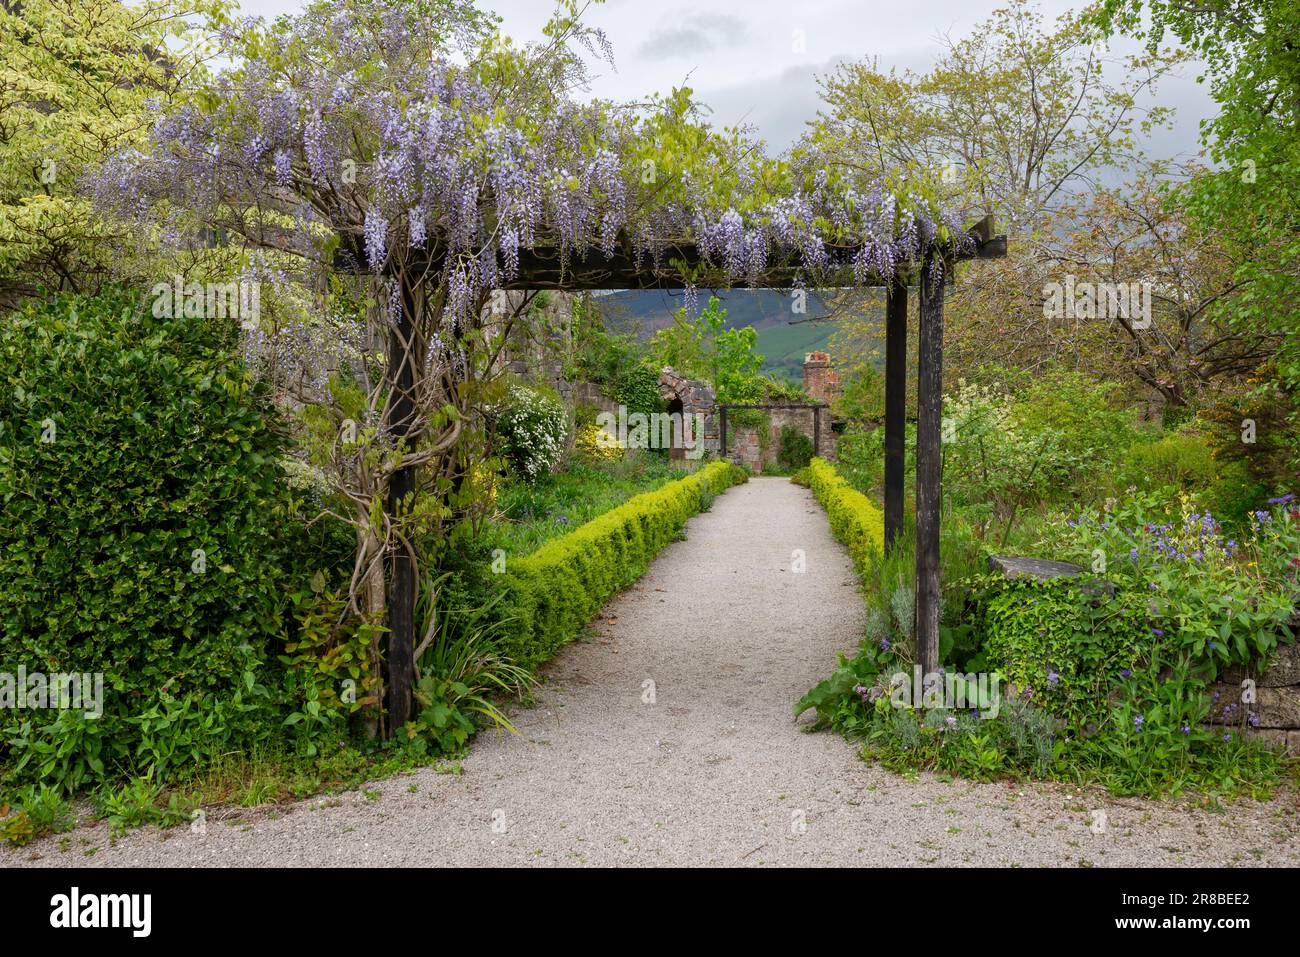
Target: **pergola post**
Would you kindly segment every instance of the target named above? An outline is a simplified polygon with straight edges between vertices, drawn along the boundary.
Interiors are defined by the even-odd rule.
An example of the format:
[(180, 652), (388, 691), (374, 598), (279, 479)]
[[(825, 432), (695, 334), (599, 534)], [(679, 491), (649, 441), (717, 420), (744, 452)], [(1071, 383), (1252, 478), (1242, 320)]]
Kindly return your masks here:
[(939, 665), (939, 619), (940, 585), (939, 571), (941, 483), (942, 351), (945, 282), (933, 273), (936, 268), (950, 269), (953, 265), (931, 253), (926, 256), (919, 280), (920, 291), (918, 347), (918, 379), (916, 479), (916, 658), (925, 676), (937, 672)]
[(907, 287), (901, 278), (895, 277), (887, 288), (886, 317), (884, 476), (884, 540), (886, 553), (892, 551), (903, 526), (905, 452), (907, 338)]
[[(410, 720), (413, 703), (416, 581), (414, 563), (405, 543), (399, 539), (394, 543), (390, 556), (389, 633), (387, 645), (387, 679), (388, 729), (390, 734)], [(415, 333), (416, 292), (402, 283), (399, 304), (400, 312), (388, 334), (388, 361), (393, 373), (393, 389), (387, 411), (387, 423), (397, 438), (405, 438), (416, 426), (414, 392), (416, 378), (412, 345)], [(394, 520), (410, 511), (415, 494), (417, 474), (415, 467), (407, 466), (395, 471), (390, 478), (387, 507), (388, 513)]]

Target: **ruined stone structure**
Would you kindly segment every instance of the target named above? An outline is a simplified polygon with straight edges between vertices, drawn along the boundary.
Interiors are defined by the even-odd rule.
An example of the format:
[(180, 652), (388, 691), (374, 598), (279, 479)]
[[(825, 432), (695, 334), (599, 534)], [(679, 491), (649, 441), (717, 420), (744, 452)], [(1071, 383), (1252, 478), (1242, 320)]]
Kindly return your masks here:
[[(720, 448), (719, 420), (716, 399), (713, 389), (704, 381), (688, 379), (669, 367), (664, 367), (661, 371), (659, 381), (660, 394), (670, 415), (689, 416), (699, 415), (703, 417), (703, 442), (705, 455), (716, 455)], [(687, 450), (680, 441), (679, 433), (674, 431), (670, 457), (677, 466), (693, 469), (695, 460), (686, 457)]]

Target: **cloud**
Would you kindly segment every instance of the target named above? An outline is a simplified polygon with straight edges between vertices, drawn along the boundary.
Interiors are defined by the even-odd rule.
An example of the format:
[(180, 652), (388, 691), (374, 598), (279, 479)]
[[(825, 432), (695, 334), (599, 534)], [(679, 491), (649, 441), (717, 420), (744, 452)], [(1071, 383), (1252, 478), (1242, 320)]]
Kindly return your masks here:
[(663, 60), (702, 54), (720, 47), (736, 46), (748, 38), (748, 28), (743, 20), (737, 17), (723, 14), (710, 14), (697, 13), (684, 15), (672, 25), (658, 28), (640, 45), (638, 55), (647, 60)]

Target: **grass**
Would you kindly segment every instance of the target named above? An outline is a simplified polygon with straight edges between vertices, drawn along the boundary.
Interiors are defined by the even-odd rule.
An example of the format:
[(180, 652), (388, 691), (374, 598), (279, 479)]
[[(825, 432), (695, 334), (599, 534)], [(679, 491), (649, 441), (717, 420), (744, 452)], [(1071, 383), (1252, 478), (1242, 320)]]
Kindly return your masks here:
[(665, 456), (650, 451), (628, 450), (621, 459), (603, 463), (571, 462), (565, 471), (541, 477), (532, 485), (514, 478), (504, 480), (497, 490), (496, 508), (498, 512), (494, 539), (513, 554), (527, 554), (549, 541), (616, 507), (634, 495), (658, 489), (669, 482), (684, 477), (687, 473), (671, 466)]

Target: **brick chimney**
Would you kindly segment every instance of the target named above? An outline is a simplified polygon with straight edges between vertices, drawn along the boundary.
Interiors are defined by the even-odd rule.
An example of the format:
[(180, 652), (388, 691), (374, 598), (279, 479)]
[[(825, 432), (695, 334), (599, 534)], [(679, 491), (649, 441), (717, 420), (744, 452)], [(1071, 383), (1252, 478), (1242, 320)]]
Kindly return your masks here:
[(838, 375), (830, 366), (829, 355), (825, 352), (818, 351), (805, 354), (803, 366), (803, 388), (815, 402), (830, 402), (838, 388)]

